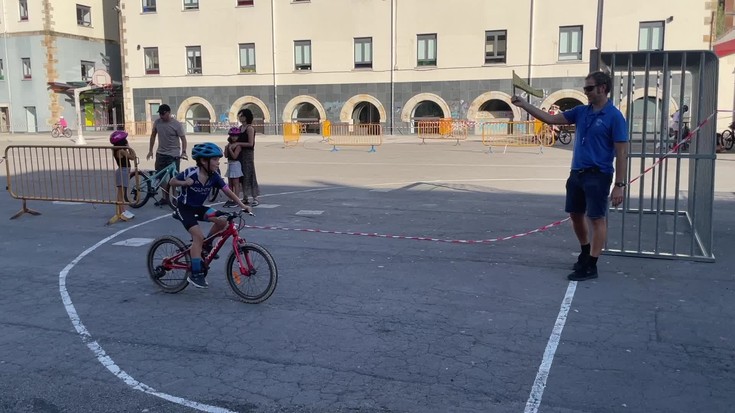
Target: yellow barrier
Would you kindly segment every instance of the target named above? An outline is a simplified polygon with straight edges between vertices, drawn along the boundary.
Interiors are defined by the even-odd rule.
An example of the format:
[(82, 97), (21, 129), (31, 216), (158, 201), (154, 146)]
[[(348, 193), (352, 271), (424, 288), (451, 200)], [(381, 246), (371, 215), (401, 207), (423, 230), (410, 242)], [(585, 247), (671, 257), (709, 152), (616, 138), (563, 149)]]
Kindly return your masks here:
[(118, 168), (113, 156), (113, 149), (127, 149), (131, 151), (130, 170), (138, 169), (137, 158), (134, 151), (128, 147), (96, 146), (32, 146), (7, 146), (4, 156), (7, 180), (7, 189), (11, 197), (22, 200), (22, 209), (10, 218), (15, 219), (26, 213), (33, 215), (40, 215), (40, 213), (27, 207), (27, 200), (91, 203), (116, 205), (116, 215), (107, 223), (112, 223), (121, 219), (120, 206), (134, 201), (125, 202), (118, 192), (115, 174)]
[(301, 135), (301, 127), (300, 123), (296, 122), (289, 123), (283, 123), (283, 135), (284, 143), (285, 147), (292, 147), (297, 145), (300, 139)]
[[(383, 132), (382, 125), (378, 124), (332, 124), (331, 122), (327, 125), (323, 125), (323, 135), (329, 144), (333, 146), (332, 152), (338, 151), (337, 146), (371, 146), (369, 152), (375, 152), (375, 146), (382, 146), (383, 136)], [(328, 135), (324, 133), (327, 126), (328, 128)]]
[(538, 124), (534, 121), (521, 121), (513, 122), (506, 121), (502, 122), (486, 122), (482, 124), (482, 141), (483, 145), (488, 146), (492, 152), (492, 146), (505, 146), (504, 153), (508, 146), (517, 147), (539, 147), (540, 152), (543, 152), (543, 146), (552, 146), (554, 143), (554, 138), (553, 131), (549, 125), (543, 125), (539, 133), (536, 132)]
[(433, 120), (431, 121), (418, 121), (417, 126), (417, 134), (424, 144), (426, 139), (451, 139), (456, 140), (456, 145), (460, 145), (460, 140), (465, 140), (467, 139), (470, 123), (466, 121), (446, 118), (448, 119)]

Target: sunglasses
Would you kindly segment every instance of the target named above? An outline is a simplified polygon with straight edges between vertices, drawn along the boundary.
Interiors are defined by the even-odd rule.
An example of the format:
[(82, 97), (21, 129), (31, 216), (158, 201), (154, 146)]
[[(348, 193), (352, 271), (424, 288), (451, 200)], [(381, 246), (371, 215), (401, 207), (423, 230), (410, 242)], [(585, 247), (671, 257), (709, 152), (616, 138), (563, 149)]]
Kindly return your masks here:
[(602, 85), (594, 85), (592, 86), (584, 86), (583, 88), (584, 92), (586, 92), (588, 93), (594, 90), (594, 88)]

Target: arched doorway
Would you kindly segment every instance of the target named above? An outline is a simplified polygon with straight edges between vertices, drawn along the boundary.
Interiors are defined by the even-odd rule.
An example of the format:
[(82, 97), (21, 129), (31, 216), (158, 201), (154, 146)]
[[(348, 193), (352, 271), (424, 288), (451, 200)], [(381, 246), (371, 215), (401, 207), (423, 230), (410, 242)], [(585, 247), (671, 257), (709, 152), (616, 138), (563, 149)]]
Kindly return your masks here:
[[(640, 98), (633, 101), (632, 110), (632, 133), (637, 134), (642, 133), (644, 124), (646, 128), (647, 133), (653, 133), (661, 130), (662, 108), (662, 104), (661, 100), (653, 96), (649, 96), (646, 98)], [(644, 119), (644, 110), (646, 111)]]
[(484, 112), (477, 117), (486, 120), (513, 120), (513, 110), (507, 102), (499, 99), (491, 99), (480, 105), (479, 112)]
[(584, 103), (575, 98), (562, 98), (554, 103), (554, 105), (558, 106), (560, 111), (564, 111), (569, 110), (577, 106), (582, 105)]
[(291, 115), (291, 121), (298, 122), (305, 124), (302, 128), (302, 133), (307, 133), (320, 134), (320, 124), (321, 119), (319, 111), (313, 103), (305, 102), (297, 104)]
[(264, 134), (265, 115), (262, 109), (258, 104), (251, 102), (242, 105), (238, 110), (249, 109), (253, 114), (253, 126), (258, 134)]
[(186, 110), (185, 119), (185, 127), (186, 133), (211, 133), (211, 116), (208, 109), (203, 105), (199, 103), (194, 103)]
[(375, 124), (380, 123), (380, 114), (378, 108), (370, 102), (359, 102), (355, 107), (352, 114), (352, 119), (354, 124), (368, 123)]
[[(420, 121), (438, 121), (444, 117), (444, 112), (440, 106), (436, 102), (427, 100), (418, 103), (415, 108), (412, 115), (414, 129), (417, 129)], [(439, 133), (439, 122), (436, 122), (436, 128), (423, 128), (424, 133)]]

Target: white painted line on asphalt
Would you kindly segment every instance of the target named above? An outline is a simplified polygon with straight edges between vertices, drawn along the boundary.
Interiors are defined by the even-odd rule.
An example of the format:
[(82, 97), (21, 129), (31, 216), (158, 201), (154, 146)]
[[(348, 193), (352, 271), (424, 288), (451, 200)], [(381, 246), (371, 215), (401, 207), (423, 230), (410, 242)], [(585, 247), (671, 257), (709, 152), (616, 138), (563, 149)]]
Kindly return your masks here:
[(307, 216), (319, 215), (323, 214), (324, 211), (316, 210), (301, 210), (297, 212), (296, 211), (296, 215)]
[[(237, 413), (230, 410), (193, 401), (158, 391), (144, 383), (140, 382), (116, 365), (114, 361), (94, 339), (81, 321), (66, 287), (66, 280), (69, 273), (82, 259), (101, 246), (120, 235), (135, 228), (142, 226), (161, 219), (171, 217), (169, 213), (125, 228), (101, 240), (80, 254), (59, 273), (59, 291), (66, 311), (75, 329), (78, 333), (82, 341), (95, 355), (99, 362), (113, 374), (133, 389), (149, 394), (174, 403), (208, 413)], [(294, 194), (302, 192), (309, 192), (340, 188), (344, 187), (331, 187), (300, 191), (295, 191), (273, 194), (271, 196)]]
[(155, 239), (152, 238), (131, 238), (111, 244), (117, 246), (121, 246), (138, 247), (146, 245), (150, 243)]
[(267, 209), (271, 209), (276, 208), (280, 206), (279, 204), (260, 204), (256, 207), (254, 208), (259, 209), (263, 209), (261, 208)]
[(102, 245), (123, 233), (130, 230), (166, 217), (171, 217), (167, 214), (121, 230), (103, 239), (80, 254), (59, 273), (59, 288), (63, 303), (75, 329), (81, 337), (84, 344), (95, 354), (98, 361), (112, 373), (126, 384), (134, 389), (147, 393), (178, 404), (209, 413), (235, 413), (230, 410), (200, 403), (160, 392), (149, 386), (136, 380), (118, 366), (106, 353), (96, 340), (94, 340), (89, 332), (81, 321), (71, 299), (66, 287), (66, 279), (70, 270), (86, 256)]
[(576, 289), (577, 281), (571, 281), (568, 286), (555, 324), (547, 344), (539, 370), (537, 374), (528, 400), (525, 408), (524, 413), (537, 413), (542, 399), (543, 394), (556, 350), (558, 346), (561, 336), (572, 302)]

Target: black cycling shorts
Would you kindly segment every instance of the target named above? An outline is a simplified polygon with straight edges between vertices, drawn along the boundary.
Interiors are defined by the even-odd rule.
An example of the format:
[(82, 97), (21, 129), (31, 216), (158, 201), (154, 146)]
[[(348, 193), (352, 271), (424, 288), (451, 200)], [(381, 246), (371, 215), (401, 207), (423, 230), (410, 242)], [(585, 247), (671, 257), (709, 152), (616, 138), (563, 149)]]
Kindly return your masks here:
[(180, 204), (176, 213), (174, 212), (173, 216), (182, 222), (187, 231), (192, 227), (198, 225), (198, 221), (207, 222), (211, 218), (216, 216), (217, 210), (206, 206), (188, 206), (184, 204)]

